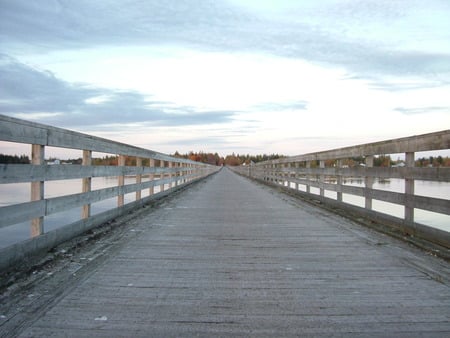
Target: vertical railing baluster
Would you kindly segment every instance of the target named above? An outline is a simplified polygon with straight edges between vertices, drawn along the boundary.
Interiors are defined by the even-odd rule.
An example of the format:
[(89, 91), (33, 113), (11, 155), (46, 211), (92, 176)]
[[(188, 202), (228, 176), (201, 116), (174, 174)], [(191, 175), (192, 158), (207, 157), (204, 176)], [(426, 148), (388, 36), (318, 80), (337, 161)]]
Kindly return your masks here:
[(171, 189), (173, 185), (172, 183), (173, 175), (174, 177), (172, 170), (173, 166), (173, 163), (174, 162), (170, 161), (168, 163), (168, 168), (169, 174), (168, 176), (170, 180), (168, 187), (169, 191)]
[[(165, 177), (164, 171), (162, 171), (159, 176), (162, 181)], [(165, 164), (163, 160), (160, 160), (160, 167), (163, 168), (165, 167)], [(160, 185), (160, 192), (163, 192), (164, 190), (164, 183)]]
[[(152, 158), (150, 158), (149, 161), (149, 166), (154, 169), (155, 167), (155, 160)], [(150, 196), (154, 195), (154, 185), (151, 185), (149, 189), (149, 194)], [(150, 173), (149, 175), (149, 179), (150, 181), (154, 181), (155, 179), (155, 175), (154, 173)]]
[(136, 201), (138, 201), (141, 199), (141, 195), (142, 195), (140, 186), (142, 182), (142, 176), (141, 172), (142, 168), (142, 158), (138, 157), (136, 159), (136, 168), (137, 172), (136, 177), (136, 183), (139, 184), (139, 190), (136, 191)]
[[(39, 166), (44, 165), (45, 161), (45, 146), (37, 144), (32, 144), (32, 157), (31, 164)], [(44, 200), (44, 181), (31, 181), (31, 201), (37, 201)], [(31, 230), (30, 228), (31, 237), (35, 237), (43, 234), (44, 230), (44, 217), (43, 216), (31, 219)]]
[(118, 176), (118, 180), (119, 192), (117, 203), (118, 207), (120, 207), (124, 205), (124, 200), (123, 187), (125, 183), (125, 180), (124, 167), (126, 163), (126, 156), (122, 155), (119, 155), (118, 162), (118, 166), (122, 167), (123, 173)]
[(412, 200), (414, 196), (415, 192), (415, 184), (414, 179), (411, 178), (411, 170), (415, 165), (415, 152), (406, 152), (405, 155), (405, 163), (407, 170), (405, 177), (405, 219), (406, 223), (412, 225), (414, 222), (414, 204)]
[(176, 162), (174, 162), (172, 163), (173, 171), (172, 175), (174, 179), (173, 186), (173, 187), (177, 187), (178, 183), (178, 164), (180, 163)]
[(323, 197), (325, 196), (325, 191), (324, 187), (325, 179), (325, 175), (323, 174), (325, 167), (325, 162), (324, 160), (320, 160), (320, 167), (321, 173), (319, 176), (319, 182), (320, 192), (320, 196)]
[(287, 170), (286, 171), (285, 175), (287, 183), (287, 187), (290, 188), (291, 180), (291, 163), (286, 163), (286, 165), (285, 166)]
[(342, 187), (343, 181), (343, 175), (342, 175), (339, 173), (342, 169), (343, 164), (343, 160), (342, 159), (338, 159), (337, 162), (336, 167), (337, 165), (336, 171), (337, 169), (338, 173), (336, 177), (337, 181), (336, 183), (337, 185), (337, 201), (342, 203), (343, 199)]
[(310, 176), (309, 172), (311, 168), (311, 161), (306, 161), (306, 167), (308, 174), (307, 172), (306, 178), (308, 183), (307, 183), (306, 187), (306, 191), (309, 195), (311, 192), (311, 185), (309, 184), (311, 180), (311, 174)]
[[(369, 175), (366, 172), (365, 178), (365, 186), (364, 190), (365, 202), (365, 208), (368, 210), (372, 210), (372, 192), (374, 181), (374, 177)], [(366, 156), (365, 161), (366, 171), (370, 168), (372, 168), (374, 164), (374, 157), (375, 156), (371, 155), (370, 156)]]
[[(91, 166), (92, 164), (92, 151), (88, 150), (83, 150), (82, 166)], [(83, 193), (87, 193), (91, 191), (92, 185), (92, 178), (90, 177), (85, 177), (83, 178), (82, 179), (82, 191)], [(91, 215), (91, 204), (87, 204), (82, 206), (82, 219), (86, 219), (90, 217)]]

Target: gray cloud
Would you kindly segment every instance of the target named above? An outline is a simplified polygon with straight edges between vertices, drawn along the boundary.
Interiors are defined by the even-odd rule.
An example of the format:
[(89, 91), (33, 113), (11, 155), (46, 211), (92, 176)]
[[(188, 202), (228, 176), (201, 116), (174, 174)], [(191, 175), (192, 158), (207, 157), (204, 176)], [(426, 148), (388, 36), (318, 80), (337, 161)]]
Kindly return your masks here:
[(90, 47), (97, 44), (113, 45), (122, 44), (129, 45), (174, 42), (196, 43), (210, 41), (227, 31), (229, 25), (239, 14), (219, 1), (209, 0), (199, 1), (185, 0), (178, 0), (174, 2), (163, 2), (155, 0), (144, 1), (140, 0), (121, 2), (109, 0), (95, 1), (84, 0), (76, 1), (48, 1), (36, 3), (25, 0), (1, 1), (2, 10), (0, 24), (0, 31), (6, 40), (18, 41), (33, 44), (35, 48), (69, 48)]
[(149, 97), (134, 91), (116, 91), (108, 89), (91, 87), (81, 84), (74, 85), (61, 80), (48, 71), (42, 71), (21, 63), (12, 58), (0, 54), (0, 113), (12, 115), (29, 115), (32, 119), (32, 114), (41, 113), (54, 113), (39, 118), (41, 122), (63, 127), (87, 126), (150, 122), (154, 125), (194, 125), (230, 122), (236, 112), (230, 111), (198, 111), (190, 107), (173, 107), (169, 102), (149, 101)]
[[(13, 50), (19, 43), (21, 48), (32, 48), (40, 52), (62, 49), (95, 47), (101, 45), (141, 45), (174, 44), (209, 50), (228, 51), (256, 51), (332, 64), (346, 68), (351, 73), (356, 73), (366, 77), (382, 74), (432, 76), (450, 72), (450, 59), (448, 54), (439, 54), (418, 50), (403, 50), (394, 43), (403, 39), (415, 40), (417, 36), (425, 41), (436, 38), (425, 30), (417, 30), (409, 15), (423, 8), (423, 2), (412, 1), (406, 6), (402, 3), (389, 0), (348, 2), (326, 1), (301, 6), (287, 13), (262, 13), (238, 6), (229, 1), (209, 0), (181, 0), (166, 2), (156, 0), (119, 2), (110, 0), (96, 1), (83, 0), (75, 1), (49, 1), (31, 2), (27, 0), (0, 1), (0, 39)], [(425, 8), (433, 13), (450, 11), (449, 3), (430, 0)], [(417, 35), (388, 40), (397, 35), (398, 24), (404, 31), (413, 30)], [(388, 41), (374, 40), (372, 29), (383, 30)], [(367, 31), (367, 39), (360, 38), (363, 34), (355, 34), (358, 30)]]
[(253, 107), (253, 109), (263, 111), (281, 111), (302, 110), (306, 110), (308, 106), (308, 102), (306, 101), (297, 101), (293, 102), (287, 102), (283, 103), (269, 102), (257, 105)]
[(437, 112), (450, 113), (450, 107), (440, 107), (432, 106), (430, 107), (416, 107), (412, 108), (398, 107), (394, 109), (394, 110), (399, 112), (405, 115), (409, 115), (426, 114), (433, 113)]

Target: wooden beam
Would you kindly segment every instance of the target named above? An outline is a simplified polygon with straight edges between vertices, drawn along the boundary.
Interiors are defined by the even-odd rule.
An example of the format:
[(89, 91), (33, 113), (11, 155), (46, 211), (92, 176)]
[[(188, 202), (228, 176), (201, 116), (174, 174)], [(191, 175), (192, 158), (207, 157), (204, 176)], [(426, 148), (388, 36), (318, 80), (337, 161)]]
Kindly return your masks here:
[[(33, 144), (32, 147), (32, 157), (31, 161), (32, 165), (40, 166), (44, 164), (45, 152), (45, 145)], [(37, 201), (44, 200), (44, 181), (31, 181), (31, 201)], [(31, 227), (30, 231), (31, 233), (31, 237), (35, 237), (43, 234), (44, 230), (44, 217), (42, 216), (31, 220)]]
[[(151, 158), (149, 160), (149, 166), (153, 168), (155, 167), (155, 159)], [(150, 196), (154, 194), (154, 186), (152, 185), (149, 189), (149, 194)], [(154, 173), (149, 175), (149, 180), (152, 181), (154, 181), (155, 177)]]
[[(414, 204), (411, 197), (414, 197), (415, 189), (415, 184), (414, 179), (408, 178), (410, 177), (405, 177), (405, 222), (408, 224), (414, 224)], [(411, 168), (415, 166), (415, 152), (406, 152), (405, 155), (405, 163), (406, 167)]]
[[(160, 160), (160, 167), (163, 168), (165, 167), (165, 162), (162, 160)], [(164, 190), (164, 184), (161, 184), (160, 187), (160, 192), (163, 192)], [(160, 179), (164, 179), (165, 175), (163, 171), (160, 175)]]
[[(88, 150), (83, 150), (83, 154), (82, 165), (85, 166), (91, 166), (92, 164), (92, 151)], [(91, 191), (92, 179), (91, 177), (86, 177), (82, 179), (82, 192), (84, 193), (89, 192)], [(82, 207), (82, 219), (86, 219), (90, 217), (91, 215), (91, 204), (87, 204)]]
[[(119, 155), (118, 162), (118, 166), (121, 167), (125, 166), (126, 158), (126, 156), (124, 155)], [(124, 204), (124, 195), (123, 193), (119, 193), (118, 197), (118, 201), (117, 203), (118, 207), (122, 207)], [(124, 186), (125, 180), (125, 176), (122, 174), (118, 176), (118, 184), (119, 188)]]
[[(136, 167), (138, 168), (142, 167), (142, 158), (138, 157), (136, 159)], [(141, 184), (142, 182), (142, 176), (141, 174), (137, 174), (136, 177), (136, 182), (137, 184)], [(141, 190), (137, 191), (136, 192), (136, 201), (140, 200), (141, 198)]]
[[(369, 210), (372, 210), (372, 200), (371, 191), (373, 187), (374, 181), (374, 177), (366, 176), (365, 179), (365, 208)], [(369, 168), (373, 167), (374, 163), (374, 156), (370, 155), (366, 156), (365, 163), (366, 167)]]

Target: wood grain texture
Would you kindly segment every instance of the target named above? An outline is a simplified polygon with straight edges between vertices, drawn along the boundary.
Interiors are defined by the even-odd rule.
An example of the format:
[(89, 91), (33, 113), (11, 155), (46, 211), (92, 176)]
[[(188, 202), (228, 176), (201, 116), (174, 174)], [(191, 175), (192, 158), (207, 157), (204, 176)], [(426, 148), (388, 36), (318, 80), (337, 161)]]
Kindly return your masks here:
[(79, 282), (64, 291), (58, 299), (20, 328), (18, 337), (124, 337), (176, 337), (180, 336), (279, 337), (295, 336), (310, 337), (340, 336), (351, 337), (441, 337), (450, 335), (450, 311), (449, 264), (397, 241), (363, 228), (329, 212), (311, 207), (265, 186), (256, 184), (227, 170), (223, 170), (202, 183), (180, 194), (161, 207), (131, 221), (129, 236), (100, 263), (85, 272)]

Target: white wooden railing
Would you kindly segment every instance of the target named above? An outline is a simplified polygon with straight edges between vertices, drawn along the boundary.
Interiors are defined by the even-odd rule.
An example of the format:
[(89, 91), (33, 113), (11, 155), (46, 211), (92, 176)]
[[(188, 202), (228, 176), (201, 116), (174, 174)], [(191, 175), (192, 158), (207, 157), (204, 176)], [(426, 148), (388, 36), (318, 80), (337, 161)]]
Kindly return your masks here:
[[(40, 250), (48, 249), (85, 231), (143, 205), (154, 199), (170, 193), (186, 185), (218, 171), (219, 167), (191, 161), (89, 135), (0, 115), (0, 141), (29, 144), (31, 148), (31, 164), (0, 164), (0, 184), (23, 183), (30, 183), (30, 202), (21, 203), (0, 207), (0, 229), (26, 221), (30, 221), (30, 239), (0, 250), (0, 268), (8, 266), (21, 259)], [(47, 165), (44, 160), (46, 147), (48, 146), (82, 151), (82, 165)], [(45, 181), (80, 179), (81, 193), (49, 198), (44, 198)], [(49, 232), (45, 231), (45, 217), (76, 207), (80, 207), (80, 220)], [(92, 152), (112, 154), (118, 156), (118, 166), (92, 165)], [(92, 177), (117, 177), (117, 186), (92, 191)], [(91, 204), (116, 197), (117, 203), (111, 209), (95, 215), (91, 215)], [(126, 204), (124, 195), (135, 192), (135, 200)], [(125, 166), (125, 160), (131, 157), (136, 158), (136, 166)], [(135, 177), (135, 183), (125, 184), (125, 176)], [(141, 197), (146, 189), (147, 197)]]
[[(415, 211), (419, 209), (439, 214), (449, 221), (450, 229), (450, 190), (447, 185), (443, 194), (445, 198), (422, 196), (415, 193), (415, 182), (419, 180), (431, 182), (450, 182), (450, 167), (415, 167), (415, 154), (418, 152), (450, 149), (450, 130), (427, 134), (384, 141), (273, 160), (234, 168), (239, 173), (278, 187), (283, 188), (307, 198), (352, 212), (378, 222), (382, 221), (387, 224), (399, 228), (407, 235), (418, 236), (450, 248), (450, 232), (419, 223), (415, 219)], [(404, 167), (374, 167), (374, 157), (389, 154), (404, 155)], [(404, 179), (404, 192), (387, 191), (373, 188), (374, 182), (380, 179)], [(402, 216), (394, 216), (373, 208), (373, 201), (380, 201), (402, 206), (404, 211)], [(344, 195), (351, 195), (364, 199), (363, 206), (359, 206), (345, 202)], [(352, 167), (344, 164), (354, 157), (365, 158), (365, 163)], [(362, 186), (355, 186), (344, 184), (351, 180), (360, 180)]]

